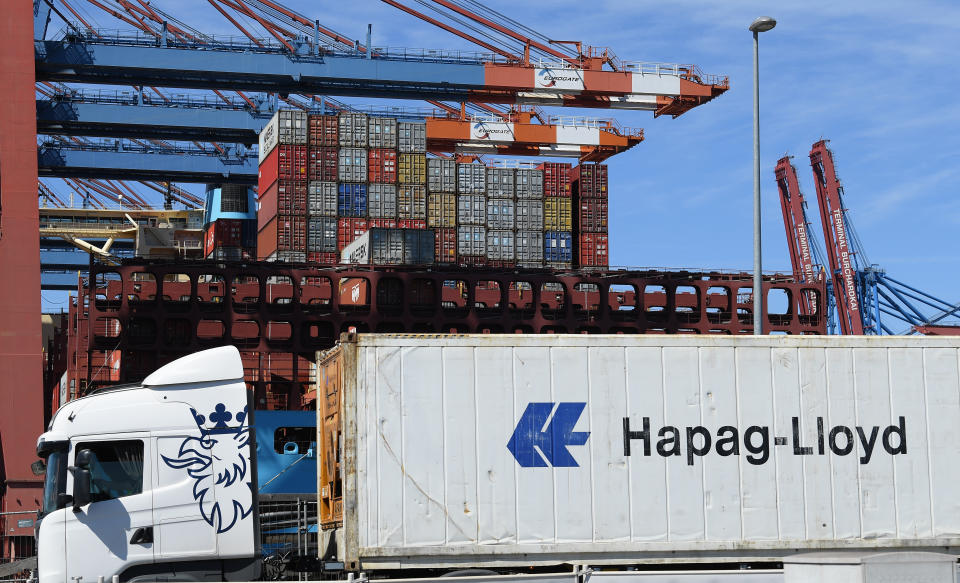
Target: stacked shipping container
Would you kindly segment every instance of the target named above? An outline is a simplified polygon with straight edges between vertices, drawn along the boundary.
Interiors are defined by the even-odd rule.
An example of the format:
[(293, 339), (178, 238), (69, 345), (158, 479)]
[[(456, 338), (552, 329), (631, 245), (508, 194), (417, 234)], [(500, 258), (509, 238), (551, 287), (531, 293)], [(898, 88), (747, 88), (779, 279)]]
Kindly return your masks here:
[(574, 168), (565, 163), (544, 163), (537, 167), (490, 167), (477, 163), (457, 163), (454, 159), (426, 157), (426, 124), (349, 112), (330, 117), (287, 111), (278, 113), (261, 135), (260, 203), (258, 253), (259, 259), (337, 263), (344, 248), (370, 229), (412, 229), (432, 232), (435, 262), (448, 265), (542, 268), (602, 267), (607, 264), (606, 166), (588, 163)]
[(574, 205), (574, 229), (577, 237), (575, 241), (576, 253), (575, 260), (580, 268), (605, 269), (609, 267), (608, 204), (608, 183), (607, 166), (600, 164), (581, 164), (570, 171)]

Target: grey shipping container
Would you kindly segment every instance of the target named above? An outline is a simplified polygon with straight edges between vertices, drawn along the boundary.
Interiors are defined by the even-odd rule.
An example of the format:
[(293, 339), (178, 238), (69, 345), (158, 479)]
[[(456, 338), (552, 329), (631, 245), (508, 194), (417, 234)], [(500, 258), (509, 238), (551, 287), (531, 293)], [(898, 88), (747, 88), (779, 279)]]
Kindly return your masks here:
[(486, 202), (487, 215), (486, 226), (490, 229), (509, 229), (511, 230), (515, 228), (515, 201), (511, 199), (488, 198)]
[(341, 259), (344, 263), (382, 265), (429, 265), (434, 263), (435, 248), (434, 231), (427, 229), (392, 229), (372, 228), (363, 234), (341, 251)]
[(398, 122), (397, 136), (398, 150), (402, 153), (426, 153), (426, 128), (425, 123), (419, 122)]
[(266, 261), (274, 262), (293, 263), (306, 263), (306, 252), (302, 251), (277, 251), (267, 256)]
[(279, 145), (305, 145), (307, 141), (308, 128), (307, 113), (302, 111), (297, 111), (283, 110), (278, 112), (279, 118), (278, 128), (279, 140)]
[(371, 148), (396, 148), (397, 144), (397, 119), (392, 117), (372, 116), (368, 118), (368, 140), (367, 145)]
[(457, 184), (457, 164), (453, 159), (429, 158), (427, 161), (427, 183), (429, 192), (436, 192), (449, 193), (456, 192)]
[(427, 219), (427, 200), (426, 187), (421, 185), (402, 185), (398, 187), (397, 196), (397, 219)]
[(486, 168), (486, 193), (489, 198), (511, 198), (515, 197), (515, 170), (511, 168)]
[(457, 228), (458, 242), (457, 246), (459, 255), (480, 256), (485, 256), (487, 251), (486, 228), (481, 226), (461, 226)]
[(461, 164), (457, 163), (457, 183), (458, 193), (471, 194), (485, 194), (486, 190), (486, 166), (477, 163), (465, 164)]
[(515, 188), (517, 198), (543, 198), (543, 171), (534, 169), (517, 169), (515, 172)]
[(487, 256), (489, 260), (512, 261), (515, 259), (515, 234), (513, 230), (494, 230), (492, 229), (487, 231)]
[(338, 155), (338, 178), (339, 182), (344, 182), (365, 183), (367, 180), (367, 171), (368, 163), (367, 150), (360, 148), (340, 148)]
[(397, 186), (390, 184), (369, 184), (367, 192), (368, 196), (367, 211), (369, 218), (378, 218), (393, 219), (397, 218), (397, 208), (398, 204), (397, 195)]
[(473, 225), (482, 226), (486, 225), (487, 216), (486, 213), (486, 198), (484, 195), (470, 194), (461, 194), (457, 196), (457, 224), (462, 226)]
[(325, 182), (313, 181), (308, 184), (308, 196), (307, 200), (308, 208), (308, 215), (316, 217), (337, 217), (337, 183), (333, 182)]
[(542, 199), (524, 199), (516, 201), (515, 210), (515, 229), (521, 229), (542, 231), (544, 227), (544, 208)]
[(342, 146), (366, 147), (368, 135), (368, 118), (366, 114), (356, 113), (344, 113), (338, 114), (338, 134), (339, 144)]
[(453, 194), (438, 193), (436, 194), (430, 193), (428, 197), (427, 214), (428, 212), (428, 226), (433, 227), (454, 227), (457, 223), (457, 195)]
[(536, 230), (517, 230), (515, 237), (515, 254), (518, 265), (525, 267), (532, 267), (536, 268), (543, 267), (543, 253), (544, 249), (543, 234), (542, 230), (538, 229)]
[(310, 218), (307, 227), (307, 250), (313, 252), (337, 252), (338, 219), (334, 217), (320, 217), (318, 218)]

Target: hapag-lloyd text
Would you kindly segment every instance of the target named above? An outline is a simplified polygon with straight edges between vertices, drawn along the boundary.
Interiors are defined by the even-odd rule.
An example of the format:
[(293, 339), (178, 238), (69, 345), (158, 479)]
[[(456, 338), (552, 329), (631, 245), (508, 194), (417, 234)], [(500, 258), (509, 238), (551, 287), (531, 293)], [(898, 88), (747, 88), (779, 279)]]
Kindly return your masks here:
[[(687, 463), (693, 466), (695, 457), (702, 457), (715, 450), (719, 456), (741, 455), (741, 445), (748, 462), (754, 465), (760, 465), (769, 461), (771, 449), (770, 428), (766, 426), (750, 426), (743, 432), (742, 441), (739, 428), (728, 425), (719, 427), (714, 435), (708, 428), (699, 425), (682, 428), (668, 425), (660, 428), (654, 436), (651, 430), (650, 417), (642, 417), (642, 430), (631, 430), (630, 417), (623, 417), (623, 434), (624, 456), (631, 456), (635, 446), (631, 441), (640, 441), (643, 456), (651, 456), (653, 451), (662, 457), (681, 456), (685, 454)], [(792, 455), (825, 455), (828, 450), (837, 456), (846, 456), (852, 453), (857, 443), (860, 444), (859, 460), (862, 465), (870, 462), (878, 444), (890, 455), (907, 454), (905, 417), (899, 416), (897, 425), (889, 425), (881, 431), (881, 426), (868, 427), (856, 426), (852, 429), (844, 425), (838, 425), (826, 430), (823, 417), (816, 417), (817, 436), (815, 444), (803, 444), (799, 417), (792, 417), (792, 435), (790, 439), (783, 436), (773, 436), (773, 446), (791, 446)]]

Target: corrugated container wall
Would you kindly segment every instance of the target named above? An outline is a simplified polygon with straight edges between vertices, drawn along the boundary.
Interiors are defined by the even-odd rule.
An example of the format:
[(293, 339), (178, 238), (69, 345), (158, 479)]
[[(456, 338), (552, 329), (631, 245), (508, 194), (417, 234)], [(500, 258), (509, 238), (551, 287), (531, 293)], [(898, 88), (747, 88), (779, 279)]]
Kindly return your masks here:
[(435, 235), (435, 254), (436, 262), (442, 264), (455, 264), (457, 261), (457, 228), (438, 228), (434, 229)]
[(397, 118), (389, 117), (372, 116), (368, 118), (368, 147), (373, 148), (380, 148), (395, 149), (397, 146)]
[(605, 233), (579, 233), (578, 265), (582, 268), (605, 268), (609, 266), (608, 242), (608, 235)]
[(517, 229), (542, 231), (544, 228), (544, 208), (542, 199), (531, 199), (529, 200), (517, 200), (515, 206), (515, 225)]
[(571, 197), (571, 183), (569, 173), (572, 166), (568, 163), (559, 163), (547, 162), (540, 165), (543, 172), (543, 191), (545, 197)]
[(476, 163), (467, 164), (457, 163), (457, 192), (463, 194), (486, 194), (486, 166)]
[(522, 267), (538, 268), (543, 267), (543, 263), (544, 239), (542, 230), (539, 229), (535, 230), (516, 230), (515, 247), (516, 262)]
[(308, 213), (312, 216), (337, 217), (338, 207), (338, 187), (336, 182), (310, 182), (308, 185)]
[(307, 236), (307, 251), (312, 252), (320, 252), (329, 253), (336, 252), (337, 248), (337, 237), (338, 225), (336, 217), (309, 218)]
[(548, 230), (544, 234), (544, 259), (548, 262), (567, 263), (572, 262), (573, 257), (572, 252), (573, 241), (572, 240), (572, 234), (568, 232)]
[(427, 160), (425, 154), (411, 154), (407, 153), (399, 155), (398, 168), (398, 181), (401, 184), (416, 185), (426, 185)]
[(515, 185), (515, 170), (511, 168), (486, 168), (486, 193), (489, 198), (514, 198), (516, 194)]
[(401, 153), (426, 153), (426, 125), (422, 122), (398, 122), (397, 136), (398, 148)]
[(308, 120), (306, 112), (291, 110), (283, 110), (278, 112), (279, 120), (279, 145), (306, 145), (308, 142)]
[(513, 230), (491, 230), (487, 230), (487, 249), (486, 251), (488, 259), (499, 261), (515, 261), (515, 235)]
[(515, 228), (515, 202), (511, 199), (488, 198), (486, 202), (487, 215), (486, 226), (491, 229), (502, 229), (511, 230)]
[(338, 223), (337, 248), (338, 252), (342, 251), (345, 247), (351, 243), (368, 230), (368, 223), (366, 219), (339, 218)]
[(310, 115), (308, 118), (309, 131), (308, 142), (311, 146), (334, 147), (339, 146), (338, 131), (338, 119), (336, 115)]
[(458, 210), (457, 195), (453, 194), (429, 194), (427, 207), (428, 217), (428, 226), (433, 227), (455, 227), (457, 224), (457, 216)]
[(571, 198), (558, 198), (552, 197), (544, 199), (544, 226), (545, 230), (570, 231), (573, 229)]
[(378, 218), (393, 219), (397, 219), (397, 187), (392, 184), (370, 184), (368, 187), (368, 200), (367, 205), (368, 213), (368, 217), (372, 219)]
[(390, 149), (379, 148), (377, 149), (370, 149), (368, 154), (369, 182), (374, 183), (393, 183), (397, 182), (397, 154), (396, 150)]
[(938, 548), (955, 556), (960, 544), (960, 507), (955, 496), (960, 470), (960, 337), (753, 336), (521, 334), (454, 336), (360, 334), (346, 337), (342, 347), (320, 356), (321, 369), (342, 371), (332, 383), (319, 374), (321, 388), (336, 396), (339, 425), (321, 433), (319, 465), (341, 463), (344, 553), (337, 556), (351, 568), (485, 568), (561, 564), (615, 565), (672, 562), (775, 562), (801, 551), (876, 553)]
[(338, 211), (337, 213), (339, 217), (349, 217), (362, 218), (367, 216), (367, 185), (363, 184), (354, 184), (342, 183), (338, 185)]
[(427, 195), (425, 186), (419, 185), (403, 185), (398, 188), (397, 201), (398, 219), (412, 219), (425, 220), (427, 217)]
[(326, 181), (335, 182), (339, 179), (338, 168), (338, 148), (334, 147), (311, 147), (309, 151), (308, 160), (308, 178), (312, 181)]
[(359, 113), (344, 113), (338, 114), (338, 137), (339, 145), (343, 147), (366, 147), (368, 142), (368, 119), (367, 115)]
[(429, 192), (455, 193), (457, 190), (457, 164), (454, 160), (437, 158), (431, 158), (427, 160), (427, 183)]
[(536, 199), (543, 198), (544, 191), (543, 186), (543, 174), (542, 170), (522, 168), (515, 170), (515, 188), (517, 199)]
[(458, 255), (465, 256), (486, 256), (487, 249), (486, 230), (483, 226), (461, 226), (457, 228), (458, 234)]
[(340, 148), (338, 156), (338, 181), (359, 183), (366, 182), (368, 177), (368, 163), (367, 150), (360, 148)]
[(608, 203), (606, 199), (596, 198), (574, 198), (577, 202), (577, 211), (575, 218), (574, 230), (583, 233), (606, 233), (608, 229)]
[(486, 214), (486, 197), (483, 195), (468, 195), (462, 194), (457, 196), (457, 225), (463, 226), (470, 225), (485, 226), (487, 217)]

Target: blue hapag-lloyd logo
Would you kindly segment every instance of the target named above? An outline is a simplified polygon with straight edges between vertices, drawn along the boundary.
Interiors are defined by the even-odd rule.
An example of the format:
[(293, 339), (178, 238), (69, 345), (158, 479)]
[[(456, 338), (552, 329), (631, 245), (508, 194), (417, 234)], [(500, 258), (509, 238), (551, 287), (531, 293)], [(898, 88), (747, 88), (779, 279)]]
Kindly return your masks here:
[(529, 404), (520, 419), (507, 445), (508, 449), (522, 467), (580, 467), (566, 446), (581, 446), (585, 444), (591, 432), (577, 432), (573, 430), (585, 407), (586, 402), (538, 402)]

